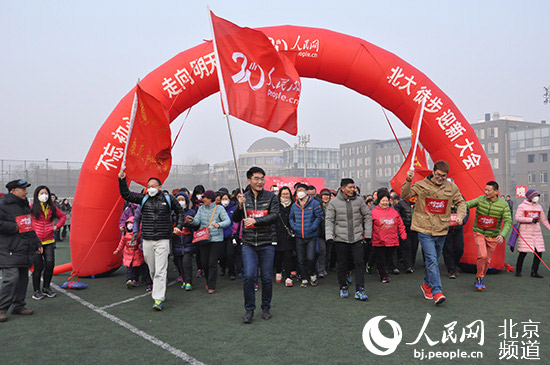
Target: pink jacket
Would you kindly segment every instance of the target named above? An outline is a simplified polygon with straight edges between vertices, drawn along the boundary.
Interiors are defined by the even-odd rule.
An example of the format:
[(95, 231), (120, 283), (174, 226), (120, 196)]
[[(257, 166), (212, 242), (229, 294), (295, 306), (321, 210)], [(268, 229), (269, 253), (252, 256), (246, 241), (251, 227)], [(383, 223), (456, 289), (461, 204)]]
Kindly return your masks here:
[[(140, 248), (139, 243), (139, 239), (134, 242), (131, 241), (133, 233), (130, 231), (123, 235), (119, 244), (116, 251), (123, 251), (123, 265), (127, 267), (138, 267), (144, 264), (144, 260), (143, 252)], [(125, 223), (133, 222), (134, 217), (130, 217)]]
[[(550, 224), (545, 215), (542, 207), (540, 204), (531, 202), (524, 200), (518, 207), (515, 217), (516, 221), (520, 223), (520, 229), (519, 231), (521, 235), (533, 249), (535, 249), (539, 252), (545, 252), (545, 247), (540, 225), (539, 223), (533, 223), (533, 218), (538, 217), (540, 222), (550, 231)], [(532, 252), (532, 251), (520, 236), (518, 239), (517, 248), (518, 252)]]
[[(52, 217), (53, 215), (50, 209), (48, 212), (48, 217), (45, 217), (44, 212), (40, 209), (39, 216), (37, 219), (33, 214), (32, 219), (32, 226), (36, 233), (39, 239), (43, 242), (54, 239), (54, 225)], [(64, 226), (66, 219), (66, 214), (59, 209), (54, 205), (53, 207), (56, 211), (58, 221), (55, 225), (59, 230)], [(30, 205), (31, 209), (33, 205)]]
[(407, 239), (406, 230), (402, 220), (398, 212), (392, 208), (383, 209), (378, 206), (371, 211), (372, 217), (372, 222), (373, 226), (372, 233), (372, 245), (376, 247), (387, 246), (385, 247), (399, 246), (399, 236), (403, 239)]

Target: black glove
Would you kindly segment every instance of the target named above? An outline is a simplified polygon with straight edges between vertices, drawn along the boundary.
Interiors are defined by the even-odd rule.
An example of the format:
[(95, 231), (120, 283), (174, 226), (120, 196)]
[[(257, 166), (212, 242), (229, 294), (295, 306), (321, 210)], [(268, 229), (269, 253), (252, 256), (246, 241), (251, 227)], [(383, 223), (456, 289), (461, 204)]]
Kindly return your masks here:
[(514, 252), (515, 247), (513, 246), (509, 246), (511, 252)]
[(533, 218), (532, 223), (538, 223), (539, 222), (539, 218)]

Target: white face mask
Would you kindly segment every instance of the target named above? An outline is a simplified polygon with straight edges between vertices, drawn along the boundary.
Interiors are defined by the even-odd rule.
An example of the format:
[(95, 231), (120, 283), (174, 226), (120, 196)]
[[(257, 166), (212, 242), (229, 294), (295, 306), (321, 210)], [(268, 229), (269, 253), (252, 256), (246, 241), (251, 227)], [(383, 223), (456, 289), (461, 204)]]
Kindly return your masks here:
[(227, 207), (229, 205), (230, 201), (228, 200), (222, 200), (221, 202), (222, 206)]
[(304, 199), (302, 198), (306, 197), (306, 192), (302, 191), (300, 191), (297, 193), (297, 197), (300, 199)]
[(128, 231), (132, 231), (133, 229), (133, 225), (134, 224), (131, 223), (127, 224), (127, 227)]
[(185, 200), (181, 200), (183, 201), (179, 201), (179, 205), (180, 204), (182, 208), (186, 208), (186, 204), (187, 205)]
[(281, 203), (286, 205), (287, 204), (288, 204), (292, 201), (289, 199), (281, 198)]
[(196, 196), (197, 200), (201, 200), (203, 196), (202, 194), (197, 194)]
[(156, 188), (151, 188), (153, 187), (149, 188), (148, 187), (147, 193), (148, 191), (148, 195), (152, 197), (156, 195), (157, 194), (159, 190)]
[(43, 203), (46, 203), (47, 202), (49, 197), (48, 194), (41, 194), (40, 196), (39, 194), (38, 200)]
[(534, 196), (536, 197), (532, 198), (532, 202), (534, 203), (538, 203), (539, 199), (539, 196)]

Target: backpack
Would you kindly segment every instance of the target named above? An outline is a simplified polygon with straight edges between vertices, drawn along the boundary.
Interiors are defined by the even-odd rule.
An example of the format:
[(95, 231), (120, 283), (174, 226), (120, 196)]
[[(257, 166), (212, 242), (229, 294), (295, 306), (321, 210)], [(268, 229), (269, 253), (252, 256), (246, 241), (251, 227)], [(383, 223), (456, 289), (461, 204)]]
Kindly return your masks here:
[[(171, 200), (169, 194), (165, 193), (164, 194), (165, 198), (169, 206), (170, 210), (172, 210)], [(146, 193), (141, 202), (141, 207), (143, 207), (146, 201), (147, 201), (149, 197), (148, 193), (147, 195)]]

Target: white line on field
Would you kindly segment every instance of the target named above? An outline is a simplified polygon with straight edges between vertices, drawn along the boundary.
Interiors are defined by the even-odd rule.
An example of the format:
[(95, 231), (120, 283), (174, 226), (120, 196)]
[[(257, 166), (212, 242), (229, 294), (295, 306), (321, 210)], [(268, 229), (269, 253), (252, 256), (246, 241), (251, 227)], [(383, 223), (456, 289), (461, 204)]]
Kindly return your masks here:
[[(152, 293), (149, 292), (121, 301), (98, 308), (102, 310), (114, 307), (121, 304), (125, 304), (131, 302), (135, 300), (144, 297), (152, 295), (150, 294)], [(167, 284), (168, 287), (173, 285), (177, 283), (177, 280), (175, 280)]]
[(203, 365), (203, 363), (182, 351), (168, 344), (124, 321), (100, 308), (86, 301), (74, 294), (52, 283), (51, 285), (57, 290), (65, 295), (106, 318), (115, 323), (127, 329), (142, 338), (160, 347), (185, 361), (189, 362), (190, 364)]

